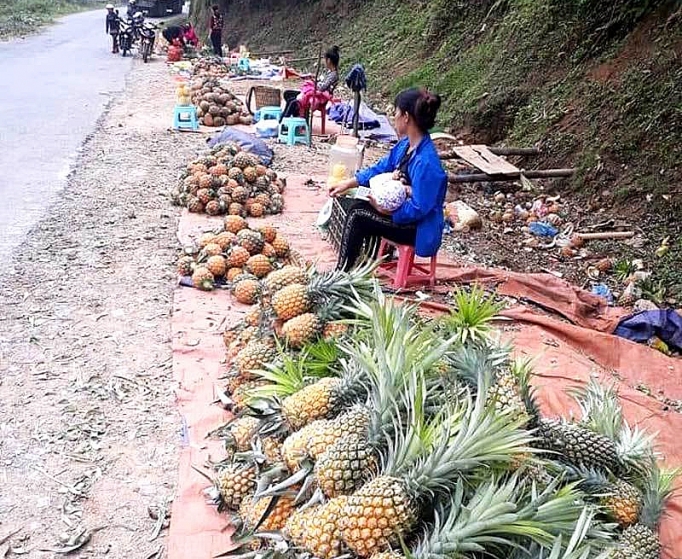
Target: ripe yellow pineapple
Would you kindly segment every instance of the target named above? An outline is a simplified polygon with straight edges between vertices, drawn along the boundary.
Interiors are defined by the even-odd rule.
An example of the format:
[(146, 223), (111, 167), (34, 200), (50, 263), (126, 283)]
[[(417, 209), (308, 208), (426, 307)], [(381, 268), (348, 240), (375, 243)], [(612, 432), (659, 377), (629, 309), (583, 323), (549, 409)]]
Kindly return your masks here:
[(202, 250), (202, 254), (209, 257), (211, 256), (222, 255), (222, 249), (220, 245), (214, 242), (213, 242), (206, 245)]
[(262, 250), (261, 253), (265, 256), (271, 260), (276, 260), (277, 256), (276, 252), (274, 248), (270, 243), (266, 242), (265, 242)]
[(227, 266), (230, 268), (243, 268), (250, 257), (249, 252), (244, 248), (240, 246), (234, 246), (229, 250), (227, 257)]
[(217, 239), (217, 236), (213, 233), (208, 232), (201, 235), (198, 241), (199, 248), (203, 248), (207, 245), (212, 243), (216, 243)]
[(273, 464), (281, 462), (283, 458), (282, 454), (283, 442), (281, 438), (276, 436), (270, 436), (261, 438), (261, 445), (262, 451), (266, 458), (269, 464)]
[(225, 253), (235, 240), (237, 235), (228, 231), (223, 231), (216, 236), (213, 242), (219, 245)]
[(214, 282), (215, 280), (213, 275), (207, 267), (203, 266), (197, 266), (192, 275), (192, 283), (194, 287), (200, 290), (207, 291), (211, 291), (214, 287)]
[(418, 516), (415, 504), (409, 497), (401, 479), (388, 476), (378, 476), (362, 487), (354, 494), (347, 498), (346, 505), (341, 512), (339, 522), (344, 541), (352, 551), (361, 557), (369, 557), (378, 552), (399, 544), (398, 535), (407, 533), (412, 530), (418, 521)]
[(348, 497), (344, 496), (332, 499), (317, 510), (316, 514), (305, 517), (303, 524), (304, 529), (303, 536), (303, 547), (319, 559), (333, 559), (342, 555), (344, 547), (339, 526), (343, 508), (347, 505)]
[(271, 343), (260, 341), (249, 341), (246, 345), (236, 356), (235, 363), (237, 369), (241, 375), (245, 375), (251, 371), (256, 370), (263, 369), (264, 365), (271, 362), (274, 358), (276, 353)]
[(308, 296), (308, 290), (306, 286), (301, 284), (290, 284), (277, 291), (273, 296), (272, 301), (272, 305), (277, 317), (285, 321), (307, 312), (310, 308), (311, 302)]
[(249, 205), (248, 209), (249, 215), (256, 218), (261, 217), (265, 214), (265, 206), (259, 202), (255, 201)]
[(314, 422), (309, 425), (303, 427), (295, 431), (287, 437), (285, 439), (282, 446), (282, 457), (287, 468), (292, 472), (299, 471), (302, 462), (306, 457), (308, 453), (308, 443), (313, 431), (316, 427), (312, 427)]
[(255, 465), (247, 465), (239, 463), (234, 463), (217, 471), (215, 483), (219, 492), (220, 498), (218, 504), (220, 510), (226, 508), (237, 511), (247, 497), (255, 491), (257, 480), (257, 469)]
[(236, 235), (240, 231), (248, 227), (247, 221), (239, 215), (229, 215), (224, 218), (224, 226), (227, 231), (232, 233)]
[(273, 239), (271, 243), (276, 252), (277, 256), (281, 258), (286, 257), (290, 249), (290, 246), (287, 240), (282, 235), (277, 234), (275, 238)]
[(342, 385), (342, 379), (333, 377), (329, 377), (321, 379), (284, 399), (281, 406), (282, 412), (292, 429), (297, 430), (316, 419), (322, 419), (330, 417), (339, 411), (338, 406), (341, 400), (340, 389)]
[(244, 269), (236, 267), (233, 267), (228, 269), (226, 275), (225, 273), (225, 278), (228, 282), (232, 282), (233, 281), (240, 275), (244, 273)]
[(191, 276), (196, 265), (194, 258), (190, 256), (185, 255), (180, 257), (177, 263), (177, 269), (178, 275), (183, 276)]
[(305, 447), (305, 452), (311, 459), (316, 459), (326, 452), (327, 448), (338, 438), (337, 434), (338, 430), (336, 421), (322, 419), (314, 421), (302, 429), (308, 431), (308, 438)]
[(344, 335), (348, 332), (348, 325), (342, 322), (336, 321), (325, 324), (322, 334), (322, 338), (327, 341), (333, 341), (338, 339)]
[(270, 225), (263, 225), (255, 229), (262, 234), (264, 241), (271, 244), (278, 235), (278, 231), (274, 226)]
[(616, 480), (611, 486), (611, 493), (601, 499), (601, 504), (610, 516), (614, 518), (621, 526), (626, 527), (635, 524), (638, 520), (643, 505), (642, 498), (642, 493), (634, 486), (622, 480)]
[(268, 275), (273, 269), (271, 262), (265, 255), (257, 254), (249, 258), (246, 263), (246, 270), (259, 278), (262, 278)]
[(306, 344), (315, 340), (319, 335), (322, 329), (322, 323), (317, 315), (313, 313), (303, 313), (285, 322), (282, 328), (282, 334), (290, 346), (294, 348), (299, 348)]
[(260, 294), (260, 285), (257, 280), (249, 279), (244, 279), (239, 281), (234, 285), (233, 292), (236, 299), (239, 303), (250, 305), (256, 303)]
[(261, 519), (269, 506), (272, 499), (277, 499), (277, 502), (269, 514), (258, 527), (258, 531), (266, 532), (273, 531), (277, 531), (283, 529), (288, 519), (294, 510), (294, 502), (295, 496), (286, 495), (279, 497), (268, 497), (257, 499), (249, 497), (243, 500), (239, 511), (239, 515), (248, 531), (254, 529)]
[(244, 409), (252, 397), (251, 393), (254, 389), (267, 384), (261, 380), (248, 380), (251, 378), (251, 374), (247, 372), (241, 375), (242, 382), (231, 392), (231, 399), (233, 403), (232, 409), (233, 413)]
[(380, 552), (373, 555), (372, 555), (370, 559), (405, 559), (403, 555), (396, 552), (388, 551), (386, 552)]
[(211, 273), (215, 277), (220, 277), (224, 276), (227, 270), (226, 262), (225, 258), (221, 255), (216, 255), (208, 258), (206, 262), (206, 266)]
[(240, 452), (245, 452), (251, 450), (251, 445), (254, 438), (258, 431), (260, 424), (259, 420), (250, 416), (243, 416), (234, 420), (228, 427), (229, 436), (226, 442), (236, 450)]
[(304, 540), (306, 525), (309, 519), (316, 514), (321, 507), (318, 504), (302, 510), (297, 510), (293, 512), (287, 521), (282, 531), (285, 538), (297, 547), (302, 547), (304, 544)]
[(288, 285), (296, 283), (299, 284), (306, 284), (307, 278), (305, 271), (301, 268), (296, 266), (287, 265), (270, 273), (264, 281), (265, 287), (272, 293), (273, 293)]

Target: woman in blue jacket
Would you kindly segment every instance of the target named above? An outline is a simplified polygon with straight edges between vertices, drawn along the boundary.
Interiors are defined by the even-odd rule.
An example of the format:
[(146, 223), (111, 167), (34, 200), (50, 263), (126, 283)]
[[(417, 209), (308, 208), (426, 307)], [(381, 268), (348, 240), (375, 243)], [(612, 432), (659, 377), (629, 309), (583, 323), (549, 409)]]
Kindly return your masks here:
[(339, 183), (330, 190), (330, 196), (338, 196), (357, 186), (368, 186), (370, 178), (383, 173), (392, 173), (405, 184), (407, 199), (395, 212), (387, 212), (379, 208), (370, 193), (368, 203), (359, 203), (349, 210), (344, 227), (337, 268), (347, 270), (354, 266), (366, 242), (382, 237), (397, 243), (414, 246), (417, 256), (428, 257), (436, 254), (441, 244), (444, 224), (443, 207), (447, 186), (447, 177), (428, 132), (434, 126), (436, 115), (441, 103), (440, 97), (423, 89), (408, 89), (398, 95), (395, 102), (395, 124), (398, 134), (403, 138), (386, 156), (373, 166), (359, 171), (354, 178)]

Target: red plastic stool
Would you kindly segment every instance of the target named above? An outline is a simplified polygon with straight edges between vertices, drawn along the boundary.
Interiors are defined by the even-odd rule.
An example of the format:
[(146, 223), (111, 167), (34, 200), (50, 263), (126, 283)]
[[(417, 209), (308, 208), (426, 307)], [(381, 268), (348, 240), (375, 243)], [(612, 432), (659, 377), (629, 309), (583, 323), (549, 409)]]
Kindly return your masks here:
[(380, 257), (384, 256), (388, 248), (392, 247), (396, 249), (398, 253), (398, 261), (382, 262), (379, 267), (378, 272), (382, 275), (393, 281), (393, 287), (397, 289), (405, 288), (409, 285), (428, 283), (432, 288), (435, 284), (437, 261), (436, 255), (430, 258), (430, 266), (428, 267), (415, 263), (415, 252), (413, 246), (398, 244), (386, 239), (382, 238), (379, 249), (379, 253)]

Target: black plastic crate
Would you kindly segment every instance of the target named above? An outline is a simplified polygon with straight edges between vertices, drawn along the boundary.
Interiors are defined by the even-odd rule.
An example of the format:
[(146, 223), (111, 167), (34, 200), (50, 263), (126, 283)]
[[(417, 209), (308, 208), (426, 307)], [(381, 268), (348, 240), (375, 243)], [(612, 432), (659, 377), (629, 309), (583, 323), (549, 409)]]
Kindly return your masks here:
[(347, 197), (334, 198), (332, 209), (328, 227), (328, 238), (337, 251), (340, 249), (344, 226), (348, 212), (352, 207), (362, 202), (358, 199)]

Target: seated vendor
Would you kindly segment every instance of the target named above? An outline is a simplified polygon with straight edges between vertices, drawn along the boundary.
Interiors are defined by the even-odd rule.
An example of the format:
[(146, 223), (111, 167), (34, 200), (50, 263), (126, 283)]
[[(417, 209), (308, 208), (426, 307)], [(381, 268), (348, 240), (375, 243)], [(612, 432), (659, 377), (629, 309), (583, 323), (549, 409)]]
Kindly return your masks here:
[(283, 117), (295, 116), (304, 117), (310, 108), (316, 108), (320, 105), (324, 106), (332, 97), (335, 89), (339, 81), (339, 73), (340, 51), (338, 46), (334, 46), (327, 50), (324, 56), (325, 64), (327, 71), (325, 75), (316, 82), (312, 80), (306, 81), (296, 97), (289, 102), (285, 108)]
[(330, 189), (330, 196), (338, 196), (357, 186), (368, 186), (370, 178), (383, 173), (394, 173), (395, 178), (402, 180), (405, 185), (407, 197), (404, 203), (392, 213), (381, 210), (370, 193), (368, 202), (360, 202), (348, 211), (342, 237), (337, 269), (348, 270), (355, 265), (366, 242), (382, 237), (399, 244), (414, 246), (417, 256), (430, 257), (436, 254), (441, 244), (444, 224), (443, 206), (447, 187), (447, 176), (442, 166), (437, 152), (428, 132), (434, 125), (441, 102), (440, 97), (423, 89), (409, 89), (400, 93), (395, 100), (395, 127), (402, 139), (386, 156), (373, 166), (359, 171), (354, 178), (339, 182)]

